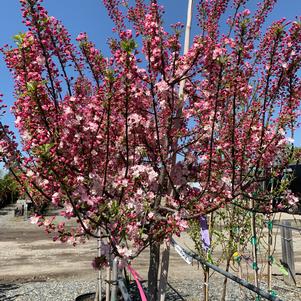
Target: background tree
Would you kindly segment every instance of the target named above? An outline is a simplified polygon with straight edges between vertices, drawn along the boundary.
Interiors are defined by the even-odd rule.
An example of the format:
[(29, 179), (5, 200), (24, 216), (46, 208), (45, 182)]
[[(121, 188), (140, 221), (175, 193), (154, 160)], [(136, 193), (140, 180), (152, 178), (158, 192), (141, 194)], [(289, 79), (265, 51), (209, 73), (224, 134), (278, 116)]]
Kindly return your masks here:
[(12, 174), (8, 173), (7, 172), (0, 180), (0, 207), (3, 207), (9, 204), (15, 203), (19, 195), (19, 186)]

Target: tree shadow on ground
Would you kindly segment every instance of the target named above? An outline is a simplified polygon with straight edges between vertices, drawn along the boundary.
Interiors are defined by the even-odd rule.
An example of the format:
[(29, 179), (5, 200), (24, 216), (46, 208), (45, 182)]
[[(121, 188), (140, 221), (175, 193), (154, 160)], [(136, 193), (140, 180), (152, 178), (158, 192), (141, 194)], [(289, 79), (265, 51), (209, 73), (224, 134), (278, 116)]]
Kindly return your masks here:
[[(179, 293), (169, 282), (167, 286), (166, 297), (166, 301), (178, 301), (187, 300), (185, 299), (189, 296)], [(129, 288), (129, 292), (131, 296), (131, 300), (134, 301), (141, 301), (139, 291), (135, 283), (131, 283), (130, 287)], [(142, 283), (145, 293), (147, 294), (147, 289), (143, 284), (145, 283)]]
[(18, 285), (14, 284), (8, 284), (0, 283), (0, 301), (7, 301), (14, 300), (19, 296), (21, 295), (17, 294), (13, 295), (15, 296), (9, 297), (7, 296), (7, 292), (13, 290), (18, 289), (19, 287)]

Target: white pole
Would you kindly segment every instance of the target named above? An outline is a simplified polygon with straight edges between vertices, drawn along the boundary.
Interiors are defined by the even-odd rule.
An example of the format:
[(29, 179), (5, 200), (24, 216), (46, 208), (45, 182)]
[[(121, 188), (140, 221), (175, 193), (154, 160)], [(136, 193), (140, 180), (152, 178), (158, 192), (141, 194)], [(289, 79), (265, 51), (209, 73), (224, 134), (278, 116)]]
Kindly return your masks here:
[(111, 297), (111, 301), (117, 301), (117, 289), (118, 283), (117, 285), (118, 277), (118, 259), (116, 258), (115, 257), (113, 261), (112, 272), (112, 288)]
[[(99, 268), (98, 273), (97, 286), (97, 290), (96, 294), (95, 301), (101, 301), (102, 299), (102, 272), (101, 268)], [(101, 230), (99, 226), (97, 231), (98, 235), (97, 241), (98, 257), (101, 257)]]
[(27, 221), (28, 219), (28, 205), (25, 199), (24, 204), (24, 220)]
[[(188, 0), (187, 19), (185, 32), (184, 49), (184, 56), (188, 52), (190, 44), (190, 40), (191, 26), (192, 20), (193, 4), (193, 0)], [(183, 93), (184, 91), (185, 80), (183, 80), (180, 82), (179, 93), (179, 97), (183, 99), (184, 97)]]
[(111, 284), (111, 264), (109, 261), (109, 265), (106, 269), (106, 301), (110, 301)]
[[(165, 301), (166, 293), (166, 289), (168, 277), (169, 257), (170, 250), (169, 243), (165, 246), (162, 256), (160, 276), (159, 291), (159, 293), (160, 301)], [(188, 0), (187, 18), (186, 25), (184, 45), (184, 56), (188, 52), (190, 44), (190, 36), (192, 19), (193, 5), (193, 0)], [(179, 99), (184, 100), (184, 90), (185, 80), (180, 81), (179, 92)], [(177, 111), (177, 118), (178, 116), (177, 123), (182, 112), (182, 104), (180, 104), (180, 106)], [(175, 156), (173, 161), (174, 161), (172, 165), (174, 165), (176, 161), (176, 156)], [(173, 168), (172, 166), (171, 169)]]

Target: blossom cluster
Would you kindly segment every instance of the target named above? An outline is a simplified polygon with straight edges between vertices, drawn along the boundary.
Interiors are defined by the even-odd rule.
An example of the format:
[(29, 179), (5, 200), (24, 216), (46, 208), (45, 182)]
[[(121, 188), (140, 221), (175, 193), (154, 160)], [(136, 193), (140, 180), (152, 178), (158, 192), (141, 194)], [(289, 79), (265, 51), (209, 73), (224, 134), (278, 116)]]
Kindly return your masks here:
[[(113, 253), (121, 257), (132, 258), (153, 241), (162, 241), (187, 230), (189, 219), (214, 210), (227, 203), (240, 202), (243, 206), (251, 199), (257, 199), (257, 210), (265, 210), (272, 197), (261, 186), (273, 174), (279, 173), (289, 160), (288, 135), (296, 130), (301, 95), (299, 71), (301, 59), (301, 23), (281, 20), (272, 24), (264, 35), (259, 32), (275, 1), (267, 0), (252, 14), (245, 6), (245, 1), (232, 1), (237, 13), (228, 19), (229, 33), (219, 32), (219, 20), (227, 9), (228, 0), (199, 1), (199, 24), (201, 35), (195, 36), (189, 51), (181, 56), (181, 24), (174, 25), (172, 34), (163, 28), (163, 8), (156, 2), (136, 1), (132, 6), (127, 2), (128, 11), (121, 10), (122, 1), (103, 1), (115, 23), (118, 38), (110, 41), (111, 57), (105, 58), (84, 32), (77, 36), (78, 47), (72, 44), (68, 32), (60, 22), (49, 15), (39, 0), (21, 0), (24, 21), (29, 31), (15, 36), (16, 46), (3, 48), (7, 65), (14, 75), (16, 100), (13, 109), (22, 139), (22, 157), (18, 152), (7, 128), (2, 126), (0, 134), (0, 154), (9, 161), (14, 161), (17, 153), (20, 179), (35, 202), (60, 207), (62, 216), (77, 220), (78, 226), (73, 228), (38, 215), (32, 218), (32, 222), (45, 226), (47, 231), (55, 231), (58, 239), (76, 244), (88, 235), (97, 237), (98, 229), (107, 237)], [(294, 197), (286, 191), (282, 207), (295, 203)], [(140, 48), (134, 38), (139, 35), (142, 40)], [(184, 83), (184, 95), (179, 95), (180, 86)], [(123, 244), (131, 240), (131, 251)], [(133, 24), (130, 30), (124, 26), (128, 23)]]

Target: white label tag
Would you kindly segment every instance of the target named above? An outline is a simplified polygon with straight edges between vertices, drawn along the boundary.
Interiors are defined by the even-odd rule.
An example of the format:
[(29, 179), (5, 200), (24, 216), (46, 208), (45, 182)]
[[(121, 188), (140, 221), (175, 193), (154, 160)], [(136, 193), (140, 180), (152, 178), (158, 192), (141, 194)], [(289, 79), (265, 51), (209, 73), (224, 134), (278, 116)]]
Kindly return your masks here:
[(191, 264), (192, 264), (193, 258), (185, 252), (185, 250), (179, 245), (174, 241), (173, 240), (174, 247), (176, 251), (182, 258), (186, 263)]

